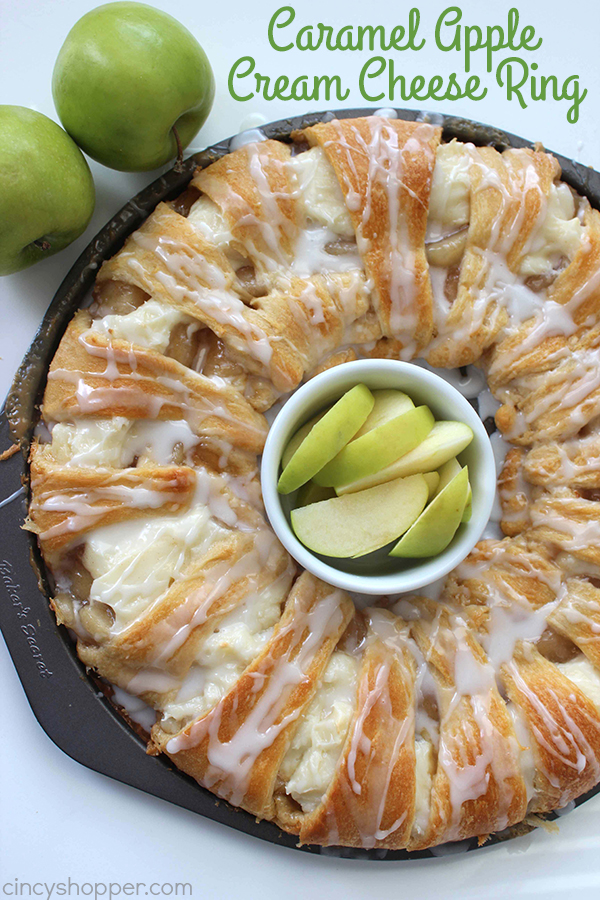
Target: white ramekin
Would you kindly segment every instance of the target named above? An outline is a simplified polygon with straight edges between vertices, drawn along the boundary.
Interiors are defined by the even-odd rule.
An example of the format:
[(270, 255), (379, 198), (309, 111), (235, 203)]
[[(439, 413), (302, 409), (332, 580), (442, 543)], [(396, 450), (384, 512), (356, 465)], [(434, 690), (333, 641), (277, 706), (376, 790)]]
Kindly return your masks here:
[[(489, 520), (496, 492), (496, 472), (492, 448), (483, 423), (470, 403), (443, 378), (415, 364), (391, 360), (374, 359), (349, 362), (332, 368), (318, 375), (299, 388), (284, 404), (271, 426), (262, 456), (261, 477), (263, 499), (269, 520), (280, 541), (301, 566), (332, 585), (358, 593), (380, 595), (412, 592), (444, 576), (464, 559), (479, 539)], [(353, 386), (362, 382), (372, 389), (398, 389), (408, 394), (416, 405), (427, 404), (437, 420), (458, 420), (470, 426), (474, 434), (473, 442), (459, 455), (460, 463), (468, 465), (473, 497), (471, 520), (461, 525), (447, 549), (433, 559), (407, 560), (388, 557), (389, 547), (355, 560), (332, 559), (313, 553), (297, 539), (290, 526), (290, 514), (296, 494), (280, 495), (277, 490), (281, 456), (289, 440), (300, 427), (324, 407), (334, 402)]]

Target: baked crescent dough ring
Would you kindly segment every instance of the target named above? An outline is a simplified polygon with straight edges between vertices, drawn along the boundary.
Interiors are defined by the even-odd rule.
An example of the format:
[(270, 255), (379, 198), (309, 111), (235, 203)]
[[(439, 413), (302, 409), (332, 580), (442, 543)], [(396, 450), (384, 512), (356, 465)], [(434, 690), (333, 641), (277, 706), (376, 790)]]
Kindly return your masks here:
[[(52, 580), (56, 619), (73, 631), (81, 660), (112, 686), (119, 705), (131, 693), (157, 711), (147, 750), (162, 753), (214, 794), (299, 836), (299, 842), (365, 848), (416, 850), (503, 830), (574, 800), (600, 782), (600, 214), (561, 181), (558, 162), (540, 148), (503, 151), (443, 139), (438, 127), (377, 116), (319, 122), (284, 141), (250, 142), (196, 173), (184, 197), (158, 207), (99, 272), (92, 305), (73, 316), (50, 366), (40, 426), (31, 448), (31, 502), (26, 527), (36, 533)], [(298, 570), (264, 519), (257, 464), (269, 426), (265, 413), (306, 379), (334, 365), (365, 357), (426, 361), (444, 368), (478, 364), (495, 399), (497, 435), (509, 443), (498, 486), (503, 539), (482, 540), (441, 585), (438, 599), (408, 595), (361, 611), (347, 595)]]

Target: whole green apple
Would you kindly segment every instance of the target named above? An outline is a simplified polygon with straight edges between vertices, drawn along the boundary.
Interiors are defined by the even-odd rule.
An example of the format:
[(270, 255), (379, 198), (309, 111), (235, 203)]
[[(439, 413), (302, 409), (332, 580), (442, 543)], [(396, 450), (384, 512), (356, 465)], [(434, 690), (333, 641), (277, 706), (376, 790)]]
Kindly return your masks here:
[(89, 167), (81, 151), (60, 126), (41, 113), (20, 106), (0, 105), (0, 275), (12, 274), (63, 249), (85, 230), (93, 213), (95, 202), (94, 184)]
[(124, 171), (147, 171), (164, 164), (178, 154), (178, 140), (182, 149), (186, 147), (206, 120), (213, 103), (215, 86), (211, 66), (202, 48), (190, 32), (170, 15), (147, 5), (133, 2), (115, 2), (98, 7), (82, 17), (70, 31), (60, 51), (54, 68), (52, 87), (57, 112), (65, 129), (88, 155), (108, 167)]

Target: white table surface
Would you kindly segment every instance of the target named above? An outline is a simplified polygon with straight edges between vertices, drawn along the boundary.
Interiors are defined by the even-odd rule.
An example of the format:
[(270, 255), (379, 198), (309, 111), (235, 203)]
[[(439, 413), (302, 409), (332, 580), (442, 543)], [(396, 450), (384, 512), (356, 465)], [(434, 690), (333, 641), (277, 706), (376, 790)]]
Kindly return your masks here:
[[(302, 854), (265, 844), (91, 772), (71, 760), (50, 742), (32, 715), (4, 645), (0, 642), (3, 738), (0, 742), (0, 889), (9, 894), (15, 881), (31, 883), (84, 882), (191, 883), (194, 898), (272, 898), (406, 896), (457, 898), (563, 897), (570, 892), (586, 899), (600, 897), (600, 796), (561, 819), (558, 837), (539, 831), (503, 846), (464, 855), (404, 863), (366, 863)], [(567, 103), (535, 102), (524, 111), (492, 85), (486, 100), (438, 104), (439, 109), (487, 122), (544, 143), (547, 147), (597, 167), (600, 163), (600, 69), (598, 43), (600, 12), (596, 1), (520, 0), (521, 22), (534, 24), (545, 42), (535, 56), (541, 74), (579, 75), (588, 92), (576, 126), (565, 121)], [(353, 89), (344, 107), (364, 106), (356, 87), (359, 68), (368, 56), (355, 53), (277, 53), (267, 45), (267, 23), (279, 4), (266, 0), (196, 3), (191, 0), (161, 0), (160, 5), (188, 26), (207, 50), (217, 78), (217, 95), (211, 117), (193, 144), (196, 150), (248, 126), (256, 115), (266, 121), (315, 109), (308, 103), (254, 100), (239, 104), (227, 94), (227, 74), (236, 58), (251, 53), (264, 74), (340, 73)], [(156, 176), (114, 173), (92, 162), (98, 197), (95, 215), (85, 235), (63, 253), (27, 271), (0, 280), (0, 392), (3, 396), (56, 288), (92, 235), (137, 191)], [(95, 3), (91, 0), (0, 0), (0, 102), (29, 106), (55, 117), (50, 87), (53, 64), (64, 37), (74, 22)], [(404, 24), (411, 4), (391, 4), (385, 0), (336, 0), (327, 4), (313, 0), (296, 0), (297, 25), (324, 21), (333, 24)], [(442, 54), (432, 46), (433, 23), (448, 3), (427, 1), (420, 4), (426, 48), (408, 58), (401, 71), (430, 74), (462, 69), (454, 54)], [(503, 24), (511, 3), (480, 4), (463, 0), (463, 21), (470, 24)]]

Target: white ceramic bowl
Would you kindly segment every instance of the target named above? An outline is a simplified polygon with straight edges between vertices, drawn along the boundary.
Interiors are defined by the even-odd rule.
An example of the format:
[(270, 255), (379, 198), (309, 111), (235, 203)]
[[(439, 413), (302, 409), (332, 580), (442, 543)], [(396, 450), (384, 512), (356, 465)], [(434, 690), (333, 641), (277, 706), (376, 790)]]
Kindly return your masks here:
[[(360, 360), (336, 366), (313, 378), (295, 392), (283, 406), (273, 422), (265, 444), (261, 469), (262, 492), (268, 518), (280, 541), (301, 566), (331, 585), (359, 593), (383, 595), (414, 591), (444, 576), (463, 560), (479, 539), (490, 517), (496, 491), (496, 473), (493, 452), (483, 423), (469, 402), (451, 385), (438, 375), (415, 364), (391, 360)], [(335, 559), (314, 554), (297, 539), (290, 526), (290, 513), (295, 504), (296, 492), (281, 496), (277, 491), (281, 456), (289, 440), (302, 425), (326, 406), (336, 401), (353, 386), (362, 382), (372, 389), (398, 389), (408, 394), (416, 405), (427, 404), (437, 420), (457, 420), (469, 425), (474, 433), (474, 440), (459, 456), (460, 463), (468, 465), (473, 496), (471, 520), (461, 525), (447, 549), (433, 559), (405, 560), (389, 557), (389, 546), (357, 559)]]

